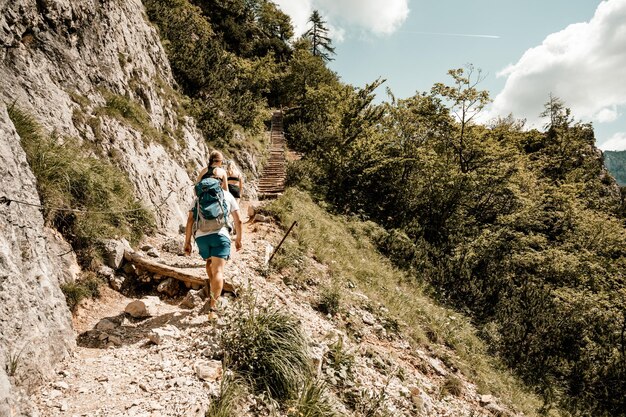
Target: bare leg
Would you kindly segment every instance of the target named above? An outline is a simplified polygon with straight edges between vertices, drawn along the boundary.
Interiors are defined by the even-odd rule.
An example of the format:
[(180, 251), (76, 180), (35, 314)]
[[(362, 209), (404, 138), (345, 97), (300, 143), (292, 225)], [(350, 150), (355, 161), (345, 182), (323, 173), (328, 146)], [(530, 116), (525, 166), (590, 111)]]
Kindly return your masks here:
[(211, 308), (215, 308), (218, 300), (221, 295), (223, 287), (223, 270), (227, 260), (217, 257), (211, 257), (211, 262), (210, 267), (211, 271), (210, 275), (210, 288), (211, 292), (210, 305)]
[(207, 280), (205, 280), (205, 288), (204, 290), (207, 297), (211, 298), (210, 283), (212, 279), (212, 273), (211, 266), (212, 262), (211, 259), (213, 258), (208, 258), (206, 261), (206, 266), (205, 266), (207, 274)]

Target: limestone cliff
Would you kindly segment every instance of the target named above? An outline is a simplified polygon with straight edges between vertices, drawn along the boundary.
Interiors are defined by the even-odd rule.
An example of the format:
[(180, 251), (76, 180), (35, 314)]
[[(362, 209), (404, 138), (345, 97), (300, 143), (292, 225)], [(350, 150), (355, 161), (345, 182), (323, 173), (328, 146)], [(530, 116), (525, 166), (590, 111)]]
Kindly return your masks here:
[[(0, 172), (1, 196), (33, 203), (39, 203), (35, 182), (20, 144), (20, 139), (7, 113), (7, 106), (15, 105), (36, 119), (48, 133), (55, 132), (60, 137), (76, 137), (95, 155), (110, 159), (129, 175), (139, 199), (154, 211), (160, 230), (177, 230), (184, 219), (191, 196), (190, 174), (203, 164), (207, 149), (191, 118), (185, 116), (178, 96), (172, 86), (173, 80), (167, 59), (155, 29), (149, 24), (140, 0), (0, 0)], [(37, 208), (13, 203), (0, 208), (0, 415), (7, 414), (17, 395), (11, 384), (26, 384), (10, 377), (10, 363), (20, 351), (19, 361), (22, 368), (36, 369), (39, 373), (33, 381), (49, 375), (54, 364), (67, 355), (74, 343), (70, 317), (58, 284), (74, 278), (76, 263), (62, 238), (44, 226), (42, 215)]]

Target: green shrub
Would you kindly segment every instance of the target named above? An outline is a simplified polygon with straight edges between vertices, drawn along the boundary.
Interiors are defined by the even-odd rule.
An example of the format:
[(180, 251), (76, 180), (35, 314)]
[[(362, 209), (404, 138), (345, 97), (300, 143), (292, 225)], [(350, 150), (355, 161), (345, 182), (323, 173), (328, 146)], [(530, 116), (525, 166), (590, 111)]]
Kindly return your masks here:
[(348, 385), (347, 382), (353, 382), (355, 359), (353, 354), (344, 349), (343, 337), (340, 337), (336, 342), (329, 346), (329, 349), (325, 356), (325, 371), (328, 382), (332, 383), (334, 386), (343, 387)]
[(447, 394), (457, 397), (461, 396), (463, 389), (463, 385), (461, 381), (458, 377), (449, 374), (446, 378), (442, 387), (442, 393)]
[(134, 196), (134, 190), (125, 173), (106, 161), (84, 155), (78, 142), (71, 138), (61, 139), (51, 135), (44, 134), (34, 118), (20, 110), (15, 106), (9, 106), (9, 115), (19, 135), (31, 169), (37, 181), (37, 188), (43, 208), (43, 213), (46, 223), (58, 229), (71, 244), (83, 265), (89, 266), (92, 261), (93, 249), (101, 239), (115, 236), (124, 237), (136, 243), (144, 233), (153, 231), (154, 225), (154, 217)]
[(237, 405), (243, 400), (244, 387), (239, 380), (230, 373), (226, 373), (222, 379), (220, 385), (220, 391), (218, 395), (212, 399), (205, 414), (206, 417), (237, 417)]
[(221, 337), (221, 344), (225, 354), (227, 364), (238, 373), (247, 379), (257, 392), (267, 392), (276, 400), (285, 400), (296, 397), (302, 384), (311, 373), (306, 340), (297, 318), (268, 307), (260, 308), (257, 312), (254, 302), (249, 302), (247, 306), (242, 307), (240, 311), (233, 315)]
[(102, 285), (102, 281), (93, 273), (84, 273), (80, 279), (75, 282), (61, 285), (61, 289), (65, 296), (68, 307), (73, 313), (77, 307), (84, 298), (100, 298), (100, 286)]
[(317, 381), (313, 379), (309, 379), (304, 383), (299, 396), (297, 400), (292, 403), (288, 410), (287, 417), (334, 417), (338, 415), (334, 408), (332, 403), (326, 394), (326, 386), (324, 381)]
[(340, 289), (335, 286), (323, 287), (316, 307), (318, 311), (322, 312), (324, 314), (329, 314), (332, 316), (336, 315), (339, 311), (341, 298), (341, 293)]

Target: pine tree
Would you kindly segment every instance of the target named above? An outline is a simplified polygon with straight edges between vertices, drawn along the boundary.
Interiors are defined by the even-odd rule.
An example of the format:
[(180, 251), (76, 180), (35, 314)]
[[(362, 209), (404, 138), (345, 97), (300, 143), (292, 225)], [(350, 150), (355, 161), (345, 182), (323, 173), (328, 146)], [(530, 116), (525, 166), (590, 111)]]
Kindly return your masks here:
[(332, 41), (328, 35), (328, 28), (325, 26), (327, 22), (323, 20), (320, 14), (317, 10), (314, 10), (309, 20), (312, 26), (303, 36), (311, 41), (312, 55), (321, 57), (325, 61), (332, 61), (331, 55), (335, 55), (335, 48), (331, 46)]

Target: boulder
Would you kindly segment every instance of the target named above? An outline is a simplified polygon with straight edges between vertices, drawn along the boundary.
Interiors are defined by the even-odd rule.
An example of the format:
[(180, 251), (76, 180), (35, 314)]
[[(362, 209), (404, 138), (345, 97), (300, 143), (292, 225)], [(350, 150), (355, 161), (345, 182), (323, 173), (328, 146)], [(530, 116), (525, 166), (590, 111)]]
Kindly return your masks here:
[(115, 274), (115, 272), (111, 267), (103, 265), (98, 269), (97, 274), (102, 277), (106, 279), (108, 282)]
[(144, 318), (158, 315), (158, 308), (161, 303), (159, 298), (154, 296), (149, 296), (139, 300), (135, 300), (128, 304), (125, 309), (125, 312), (135, 318)]
[(161, 247), (162, 250), (169, 253), (177, 255), (183, 255), (184, 238), (180, 237), (171, 237), (166, 240)]
[(105, 318), (103, 318), (97, 323), (95, 327), (97, 330), (104, 331), (112, 330), (116, 328), (117, 327), (115, 323)]
[(256, 222), (263, 223), (270, 223), (271, 221), (271, 217), (260, 214), (256, 214), (254, 217), (254, 221)]
[(124, 252), (127, 246), (120, 240), (107, 239), (102, 242), (104, 252), (103, 257), (106, 265), (111, 268), (115, 270), (119, 269), (122, 265), (124, 258)]
[(194, 363), (194, 369), (196, 374), (201, 380), (208, 381), (217, 381), (222, 375), (222, 362), (215, 360), (199, 360)]
[(126, 279), (124, 276), (116, 275), (109, 279), (109, 284), (111, 288), (119, 292), (122, 288)]

